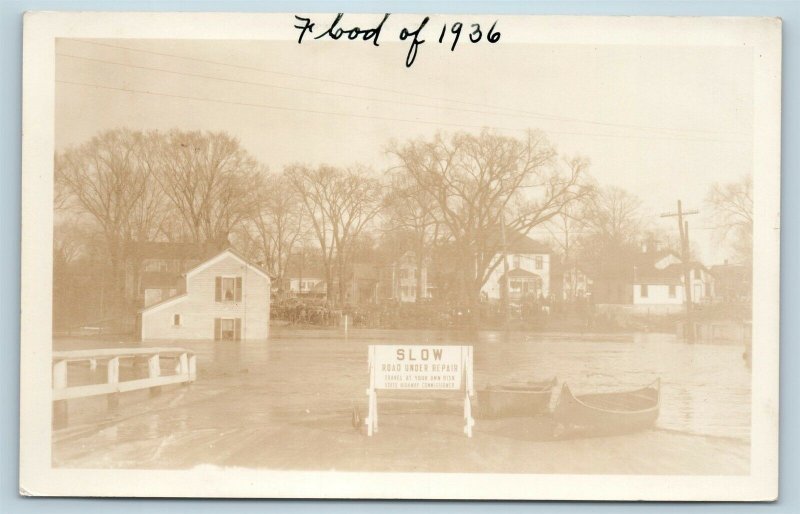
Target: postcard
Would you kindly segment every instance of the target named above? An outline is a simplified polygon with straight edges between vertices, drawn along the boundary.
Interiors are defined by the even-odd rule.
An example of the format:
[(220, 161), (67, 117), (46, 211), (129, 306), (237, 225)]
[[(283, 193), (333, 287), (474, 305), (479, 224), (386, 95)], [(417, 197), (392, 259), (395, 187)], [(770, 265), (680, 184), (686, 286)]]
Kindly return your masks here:
[(20, 494), (51, 496), (771, 501), (778, 496), (778, 431), (781, 66), (781, 21), (771, 18), (525, 16), (468, 14), (31, 12), (24, 18)]

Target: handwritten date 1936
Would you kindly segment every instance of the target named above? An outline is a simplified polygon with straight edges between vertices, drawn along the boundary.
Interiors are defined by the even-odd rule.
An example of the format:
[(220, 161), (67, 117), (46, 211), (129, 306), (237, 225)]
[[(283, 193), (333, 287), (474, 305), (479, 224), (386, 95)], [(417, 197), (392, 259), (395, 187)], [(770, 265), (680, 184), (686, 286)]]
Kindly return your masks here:
[[(470, 42), (474, 44), (480, 42), (484, 35), (478, 22), (470, 25), (471, 30), (465, 29), (465, 24), (461, 22), (456, 22), (450, 25), (450, 30), (448, 31), (448, 24), (443, 24), (438, 40), (440, 44), (446, 43), (448, 32), (453, 35), (453, 39), (450, 48), (451, 52), (454, 51), (463, 32), (468, 32), (468, 38)], [(402, 29), (400, 36), (400, 40), (406, 40), (409, 36), (413, 38), (406, 60), (406, 67), (411, 67), (416, 59), (418, 47), (426, 41), (418, 37), (429, 20), (426, 16), (419, 27), (415, 31), (410, 31), (406, 28)], [(486, 33), (486, 41), (490, 43), (496, 43), (500, 40), (501, 34), (496, 28), (497, 22), (496, 20)]]
[[(450, 51), (454, 51), (464, 28), (464, 24), (460, 22), (452, 23), (449, 31), (454, 35)], [(470, 24), (471, 30), (468, 35), (470, 43), (477, 43), (484, 37), (479, 23)], [(496, 30), (496, 20), (489, 29), (486, 35), (486, 40), (490, 43), (495, 43), (499, 41), (501, 36), (500, 32)], [(444, 43), (448, 25), (444, 23), (438, 40), (440, 44)]]
[[(484, 40), (490, 43), (498, 43), (502, 34), (496, 29), (497, 21), (484, 33), (479, 22), (467, 25), (459, 21), (451, 24), (443, 23), (438, 39), (439, 44), (449, 43), (451, 52), (454, 51), (463, 35), (472, 45)], [(341, 27), (344, 13), (338, 13), (332, 24), (325, 30), (314, 35), (313, 39), (328, 38), (334, 40), (344, 39), (352, 41), (360, 39), (366, 42), (371, 42), (373, 46), (378, 47), (382, 29), (390, 16), (387, 12), (383, 18), (375, 27), (369, 28), (354, 27), (348, 28)], [(402, 41), (411, 40), (405, 63), (406, 67), (410, 67), (414, 64), (420, 46), (427, 41), (423, 38), (423, 32), (431, 18), (426, 16), (418, 25), (402, 27), (398, 37)], [(301, 23), (294, 26), (301, 31), (297, 43), (302, 43), (306, 33), (315, 33), (316, 23), (310, 19), (295, 15), (296, 20)]]

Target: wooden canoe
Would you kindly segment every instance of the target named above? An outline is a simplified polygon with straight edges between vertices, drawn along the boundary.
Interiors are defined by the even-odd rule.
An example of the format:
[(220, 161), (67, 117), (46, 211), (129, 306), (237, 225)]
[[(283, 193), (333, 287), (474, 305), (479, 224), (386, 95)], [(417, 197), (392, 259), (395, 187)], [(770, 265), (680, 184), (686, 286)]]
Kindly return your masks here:
[(660, 404), (660, 378), (644, 388), (631, 391), (574, 395), (568, 385), (564, 384), (557, 404), (553, 414), (556, 425), (556, 436), (572, 433), (582, 433), (588, 435), (603, 435), (617, 433), (625, 433), (653, 427), (659, 414)]
[(528, 417), (544, 414), (548, 411), (553, 391), (558, 382), (555, 377), (549, 380), (540, 382), (530, 382), (526, 384), (490, 385), (485, 389), (477, 391), (479, 412), (480, 417), (485, 418)]

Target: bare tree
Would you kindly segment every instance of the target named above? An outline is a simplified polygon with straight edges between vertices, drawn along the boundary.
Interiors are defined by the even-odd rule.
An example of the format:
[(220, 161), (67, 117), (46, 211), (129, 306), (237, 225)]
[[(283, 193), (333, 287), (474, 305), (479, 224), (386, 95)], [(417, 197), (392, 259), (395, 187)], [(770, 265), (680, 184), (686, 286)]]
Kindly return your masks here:
[(294, 247), (306, 237), (307, 228), (304, 223), (303, 206), (298, 195), (285, 174), (268, 176), (259, 193), (260, 201), (258, 211), (244, 226), (244, 230), (252, 242), (255, 253), (271, 276), (275, 277), (281, 285), (285, 282), (288, 264)]
[(736, 182), (723, 184), (715, 183), (709, 191), (706, 202), (711, 207), (717, 241), (729, 243), (739, 261), (745, 264), (752, 263), (753, 239), (753, 218), (752, 177), (748, 175)]
[(591, 201), (585, 204), (583, 213), (584, 227), (588, 233), (585, 239), (585, 244), (593, 245), (604, 251), (611, 249), (617, 249), (638, 244), (643, 226), (643, 218), (640, 211), (641, 207), (641, 199), (616, 186), (607, 186), (597, 190)]
[(123, 269), (129, 242), (149, 238), (157, 231), (164, 213), (164, 198), (153, 179), (154, 172), (152, 139), (141, 132), (119, 129), (104, 132), (79, 147), (67, 149), (55, 157), (56, 207), (87, 216), (97, 224), (106, 244), (110, 264), (116, 307), (122, 308), (125, 301), (125, 287)]
[(585, 194), (573, 201), (566, 204), (562, 210), (544, 225), (550, 236), (550, 240), (561, 255), (564, 261), (573, 260), (577, 257), (577, 250), (590, 222), (589, 216), (598, 188), (587, 177), (584, 186)]
[[(386, 220), (386, 234), (394, 240), (395, 245), (400, 244), (404, 247), (398, 250), (410, 250), (414, 251), (416, 269), (415, 298), (418, 303), (423, 298), (422, 283), (422, 271), (426, 262), (430, 259), (433, 248), (442, 235), (441, 224), (437, 216), (437, 205), (435, 200), (429, 192), (421, 188), (405, 170), (400, 170), (392, 176), (392, 183), (384, 199), (384, 209)], [(394, 259), (401, 255), (393, 255)]]
[(658, 238), (663, 243), (663, 238), (651, 231), (646, 235), (644, 231), (645, 225), (641, 209), (641, 200), (636, 196), (617, 186), (599, 187), (589, 200), (583, 204), (581, 235), (578, 239), (573, 253), (582, 265), (602, 274), (617, 272), (621, 269), (627, 269), (630, 261), (640, 250), (640, 245), (644, 239), (649, 238), (655, 244)]
[(438, 135), (430, 140), (416, 140), (392, 147), (391, 151), (399, 161), (399, 167), (412, 178), (418, 188), (435, 200), (438, 219), (446, 229), (461, 258), (457, 265), (461, 272), (463, 296), (477, 303), (483, 285), (500, 261), (501, 241), (497, 234), (503, 221), (511, 234), (526, 234), (534, 227), (549, 220), (562, 211), (566, 205), (589, 192), (580, 182), (589, 163), (582, 159), (574, 159), (565, 164), (556, 159), (556, 152), (541, 132), (529, 132), (521, 139), (503, 136), (484, 129), (479, 135), (457, 133), (448, 138)]
[[(567, 274), (568, 282), (563, 283), (564, 291), (564, 298), (570, 300), (575, 298), (577, 288), (578, 272), (578, 261), (580, 246), (587, 223), (586, 217), (588, 213), (587, 205), (594, 200), (594, 188), (590, 188), (586, 196), (565, 206), (563, 210), (544, 225), (550, 234), (550, 240), (564, 267), (572, 270)], [(553, 276), (553, 280), (561, 281), (564, 277)]]
[(80, 217), (72, 215), (61, 220), (57, 220), (54, 224), (53, 244), (54, 260), (54, 270), (66, 268), (80, 255), (86, 242), (89, 237), (89, 231), (83, 222), (81, 222)]
[(139, 200), (133, 204), (128, 215), (128, 227), (129, 239), (137, 241), (152, 241), (165, 234), (165, 230), (171, 216), (172, 207), (167, 196), (156, 180), (159, 172), (160, 158), (160, 136), (157, 132), (141, 133), (141, 140), (138, 149), (138, 163), (145, 180)]
[(298, 194), (308, 220), (319, 245), (325, 270), (325, 277), (329, 299), (332, 295), (334, 266), (338, 277), (338, 298), (340, 303), (345, 302), (346, 288), (346, 262), (353, 243), (380, 211), (382, 187), (379, 181), (368, 176), (364, 170), (356, 168), (346, 170), (328, 166), (321, 166), (314, 168), (298, 165), (288, 167), (286, 173), (291, 186)]
[(257, 214), (262, 178), (260, 165), (240, 145), (236, 139), (225, 133), (173, 130), (161, 138), (160, 156), (160, 171), (156, 176), (177, 213), (183, 221), (191, 239), (196, 242), (212, 241), (217, 242), (226, 240), (229, 234), (239, 223)]

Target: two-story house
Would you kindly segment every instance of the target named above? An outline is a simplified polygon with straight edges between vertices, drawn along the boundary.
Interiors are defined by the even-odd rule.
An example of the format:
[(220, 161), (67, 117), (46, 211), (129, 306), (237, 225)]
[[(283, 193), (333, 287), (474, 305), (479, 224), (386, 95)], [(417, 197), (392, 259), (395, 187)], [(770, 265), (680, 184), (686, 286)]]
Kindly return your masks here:
[(185, 272), (185, 292), (148, 306), (141, 311), (141, 336), (143, 341), (158, 340), (208, 340), (223, 341), (266, 340), (269, 330), (270, 278), (264, 271), (232, 250), (228, 249)]
[(388, 263), (377, 268), (378, 275), (377, 294), (378, 301), (394, 301), (404, 303), (412, 303), (418, 300), (417, 293), (422, 301), (431, 297), (428, 275), (429, 258), (418, 260), (415, 252), (410, 250), (404, 252), (395, 258), (388, 259)]
[[(512, 232), (508, 237), (507, 246), (509, 298), (514, 301), (545, 298), (550, 295), (550, 267), (551, 253), (548, 246), (525, 235)], [(493, 269), (481, 290), (482, 295), (489, 300), (498, 300), (503, 297), (505, 276), (505, 268), (502, 253), (498, 253), (492, 262)]]

